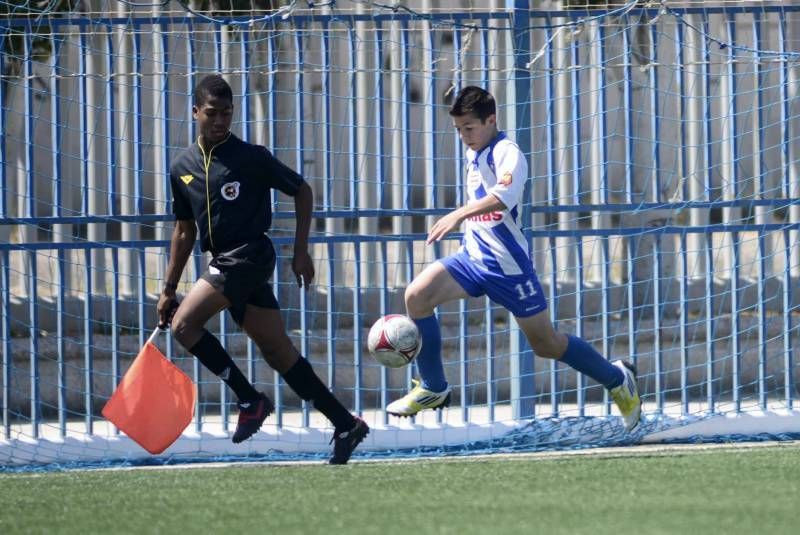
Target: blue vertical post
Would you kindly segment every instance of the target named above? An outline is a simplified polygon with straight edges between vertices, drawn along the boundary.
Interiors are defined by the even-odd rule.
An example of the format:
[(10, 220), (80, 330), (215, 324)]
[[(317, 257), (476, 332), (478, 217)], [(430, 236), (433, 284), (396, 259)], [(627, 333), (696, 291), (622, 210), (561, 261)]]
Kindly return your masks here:
[(251, 94), (249, 89), (250, 85), (250, 56), (249, 52), (250, 40), (250, 31), (245, 30), (241, 32), (239, 51), (241, 72), (241, 84), (242, 92), (240, 101), (241, 105), (240, 117), (242, 122), (241, 133), (243, 141), (254, 142), (251, 132), (250, 110)]
[[(756, 147), (759, 153), (755, 195), (758, 200), (766, 198), (767, 160), (762, 154), (767, 144), (765, 122), (764, 89), (767, 83), (760, 51), (764, 48), (761, 13), (756, 10), (753, 14), (753, 25), (755, 46), (754, 61), (754, 74), (756, 81), (757, 139)], [(767, 362), (768, 358), (767, 347), (768, 327), (766, 313), (766, 302), (769, 298), (765, 285), (765, 277), (770, 275), (767, 264), (768, 248), (764, 232), (758, 232), (757, 286), (758, 336), (758, 380), (759, 406), (763, 409), (767, 409)], [(755, 225), (765, 224), (770, 221), (765, 207), (756, 206), (755, 211)], [(771, 238), (772, 234), (765, 234)]]
[(680, 259), (681, 267), (680, 290), (679, 296), (680, 302), (680, 375), (681, 397), (681, 415), (689, 415), (688, 379), (689, 356), (688, 337), (689, 307), (689, 288), (687, 238), (686, 232), (681, 232), (680, 237)]
[(298, 22), (295, 34), (295, 40), (296, 52), (295, 65), (297, 66), (295, 78), (295, 96), (294, 103), (296, 116), (295, 131), (295, 147), (293, 147), (295, 155), (295, 171), (301, 175), (305, 174), (304, 173), (305, 150), (303, 133), (304, 125), (305, 100), (304, 95), (304, 70), (300, 67), (304, 65), (303, 32), (302, 24)]
[[(601, 239), (601, 249), (602, 253), (601, 260), (601, 295), (602, 347), (603, 355), (608, 359), (611, 354), (611, 345), (609, 342), (611, 335), (611, 282), (610, 271), (611, 259), (609, 243), (609, 237), (604, 235)], [(604, 414), (611, 415), (611, 400), (608, 394), (608, 389), (603, 388), (603, 397), (605, 410)]]
[[(161, 176), (156, 176), (156, 183), (162, 182), (165, 213), (171, 213), (171, 187), (169, 178), (170, 164), (170, 148), (171, 144), (170, 127), (170, 119), (171, 109), (169, 102), (170, 89), (168, 67), (171, 61), (169, 53), (169, 40), (167, 32), (161, 32), (162, 71), (161, 84), (163, 112), (161, 118), (161, 129), (163, 133), (163, 148), (161, 146), (162, 164), (165, 174)], [(165, 336), (165, 342), (164, 353), (168, 360), (173, 361), (173, 336)], [(118, 317), (116, 313), (116, 298), (112, 306), (113, 312), (112, 328), (114, 332), (118, 332), (116, 324)], [(168, 245), (166, 251), (170, 251)], [(192, 119), (187, 116), (187, 120)]]
[(363, 376), (363, 353), (362, 351), (363, 345), (361, 337), (361, 322), (362, 318), (361, 301), (361, 294), (362, 290), (361, 283), (362, 276), (361, 257), (361, 249), (359, 241), (354, 241), (354, 261), (355, 273), (354, 271), (355, 284), (353, 300), (353, 331), (354, 353), (354, 405), (353, 410), (360, 415), (363, 410), (362, 402)]
[(37, 261), (37, 250), (33, 249), (28, 252), (28, 267), (29, 291), (28, 295), (29, 301), (29, 334), (30, 340), (29, 344), (30, 352), (30, 390), (31, 394), (30, 405), (32, 432), (32, 438), (39, 438), (41, 418), (40, 381), (39, 368), (39, 354), (38, 349), (39, 333), (37, 277), (38, 272)]
[(56, 333), (58, 377), (57, 381), (58, 395), (58, 403), (59, 433), (62, 438), (66, 436), (67, 426), (67, 391), (66, 374), (67, 368), (65, 350), (65, 341), (64, 337), (65, 331), (64, 321), (66, 310), (65, 300), (66, 288), (66, 280), (65, 273), (66, 269), (65, 258), (65, 252), (63, 248), (57, 249), (57, 275), (58, 293), (56, 297)]
[(34, 109), (34, 100), (32, 61), (32, 36), (26, 35), (23, 40), (25, 56), (23, 72), (24, 72), (24, 100), (25, 116), (24, 123), (26, 192), (18, 192), (18, 195), (24, 195), (24, 214), (28, 217), (35, 217), (36, 184), (35, 167), (34, 163), (35, 159), (36, 147), (34, 140), (35, 123), (37, 115)]
[[(792, 310), (793, 300), (791, 271), (792, 267), (793, 231), (783, 230), (784, 244), (784, 266), (782, 288), (784, 375), (784, 398), (787, 409), (793, 409), (794, 393), (794, 375)], [(791, 161), (790, 148), (792, 130), (789, 123), (791, 102), (789, 95), (789, 72), (788, 61), (783, 61), (780, 70), (780, 98), (781, 104), (780, 115), (781, 135), (782, 141), (781, 145), (782, 197), (789, 198), (792, 192), (792, 172), (793, 166)], [(785, 17), (781, 17), (778, 23), (779, 35), (779, 50), (783, 55), (786, 51), (786, 26)]]
[[(120, 360), (119, 357), (120, 326), (118, 325), (119, 319), (120, 286), (119, 281), (119, 251), (117, 247), (111, 248), (112, 262), (112, 291), (111, 314), (111, 327), (112, 331), (111, 340), (112, 344), (111, 359), (111, 383), (112, 391), (116, 388), (121, 378)], [(119, 430), (114, 427), (114, 433), (118, 434)], [(171, 335), (166, 338), (171, 339)]]
[[(380, 282), (380, 287), (381, 291), (379, 308), (381, 317), (387, 314), (388, 298), (388, 245), (386, 241), (381, 241), (379, 245), (380, 247), (380, 269), (381, 273)], [(389, 384), (388, 369), (384, 366), (380, 366), (380, 407), (386, 407), (389, 402), (388, 392)], [(389, 422), (388, 413), (384, 410), (380, 411), (382, 418), (381, 422), (385, 427)]]
[[(634, 166), (633, 158), (634, 150), (633, 123), (634, 125), (632, 100), (633, 92), (633, 78), (631, 61), (626, 61), (623, 69), (624, 73), (623, 94), (623, 107), (625, 111), (624, 130), (625, 149), (624, 154), (625, 163), (624, 167), (625, 179), (625, 202), (629, 205), (633, 203), (634, 180), (633, 172)], [(625, 237), (626, 245), (626, 283), (629, 359), (636, 365), (638, 358), (638, 317), (636, 313), (636, 302), (634, 288), (636, 277), (634, 271), (637, 249), (637, 240), (632, 234)], [(623, 50), (630, 50), (631, 42), (629, 25), (622, 30)]]
[(732, 249), (731, 301), (731, 332), (732, 374), (732, 398), (736, 412), (739, 412), (741, 408), (740, 375), (741, 350), (739, 340), (740, 328), (740, 319), (739, 284), (741, 267), (740, 244), (739, 233), (735, 231), (731, 233)]
[[(351, 74), (350, 81), (350, 89), (351, 95), (348, 105), (348, 137), (350, 150), (349, 159), (351, 178), (348, 185), (349, 189), (350, 208), (355, 211), (361, 206), (359, 197), (358, 176), (358, 129), (359, 123), (362, 119), (358, 114), (357, 105), (359, 97), (358, 84), (358, 70), (360, 66), (357, 59), (358, 54), (355, 29), (352, 24), (348, 26), (349, 64)], [(330, 143), (330, 125), (326, 122), (326, 143)], [(327, 66), (324, 70), (327, 84), (331, 84)], [(325, 92), (325, 98), (329, 100), (329, 85)], [(326, 156), (330, 167), (330, 157), (326, 149)], [(325, 58), (326, 66), (330, 63), (327, 54)], [(328, 177), (324, 176), (327, 182)]]
[[(275, 423), (278, 428), (282, 428), (284, 416), (283, 403), (283, 395), (281, 386), (282, 382), (281, 376), (275, 369), (274, 374), (274, 383), (273, 398), (275, 406), (275, 412), (276, 418)], [(278, 262), (276, 262), (273, 272), (272, 280), (275, 294), (277, 295), (280, 287)], [(307, 402), (302, 401), (303, 404)]]
[(374, 100), (375, 107), (374, 112), (375, 149), (376, 159), (375, 157), (377, 187), (375, 189), (376, 198), (375, 205), (378, 208), (383, 208), (384, 203), (385, 193), (388, 189), (385, 185), (384, 160), (383, 156), (386, 152), (384, 138), (382, 134), (385, 114), (384, 107), (384, 88), (383, 75), (381, 69), (383, 62), (383, 33), (382, 25), (376, 21), (375, 34), (374, 56), (375, 71), (375, 93), (377, 96)]
[(716, 347), (715, 338), (714, 284), (714, 261), (713, 234), (706, 231), (703, 249), (705, 256), (706, 267), (705, 280), (705, 320), (706, 352), (706, 389), (707, 411), (712, 414), (715, 410), (716, 395), (715, 390), (715, 351)]
[[(51, 137), (52, 159), (52, 203), (51, 212), (53, 216), (60, 216), (63, 202), (62, 196), (61, 165), (61, 151), (60, 104), (61, 100), (60, 93), (59, 72), (60, 42), (54, 40), (51, 61), (51, 76), (50, 85), (51, 95), (50, 100), (51, 118), (52, 124), (50, 128)], [(3, 135), (0, 131), (0, 137)]]
[[(583, 248), (583, 237), (579, 232), (574, 238), (574, 242), (576, 261), (576, 292), (575, 296), (576, 326), (576, 336), (580, 338), (584, 338), (584, 298), (585, 286), (584, 282), (585, 274), (585, 270)], [(578, 416), (585, 416), (585, 395), (586, 383), (584, 374), (576, 372), (576, 400), (578, 407)]]
[[(407, 261), (405, 266), (406, 270), (406, 275), (405, 280), (412, 281), (414, 271), (413, 266), (414, 252), (413, 250), (414, 246), (413, 241), (407, 240), (405, 243), (407, 256), (406, 257)], [(410, 385), (412, 376), (412, 368), (416, 368), (417, 374), (419, 377), (419, 371), (415, 362), (415, 366), (405, 366), (406, 374), (406, 384)], [(434, 314), (438, 316), (438, 312), (437, 308), (434, 308)], [(402, 259), (402, 254), (398, 254), (398, 259)], [(415, 421), (414, 416), (411, 417), (413, 423)]]
[(494, 422), (495, 416), (495, 405), (496, 401), (495, 390), (495, 344), (493, 308), (491, 300), (487, 297), (485, 298), (484, 321), (486, 333), (485, 339), (486, 363), (486, 401), (489, 417), (489, 422)]
[[(88, 91), (87, 56), (91, 54), (91, 50), (87, 43), (87, 32), (81, 32), (79, 38), (80, 49), (78, 59), (79, 69), (78, 92), (79, 123), (80, 129), (80, 165), (81, 187), (81, 215), (89, 215), (89, 198), (95, 194), (92, 190), (89, 178), (89, 171), (90, 167), (88, 129), (94, 125), (88, 125)], [(112, 135), (110, 131), (108, 136), (110, 143)]]
[[(57, 294), (55, 299), (56, 313), (56, 344), (58, 376), (57, 381), (57, 404), (59, 437), (65, 437), (67, 430), (67, 394), (64, 331), (65, 297), (65, 254), (63, 249), (59, 248), (56, 252), (56, 272)], [(51, 209), (52, 215), (56, 217), (61, 216), (63, 203), (62, 192), (61, 152), (60, 104), (61, 100), (60, 95), (59, 71), (60, 67), (59, 54), (60, 43), (55, 41), (51, 62), (52, 74), (50, 84), (51, 96), (50, 100), (52, 124), (51, 128), (52, 164), (53, 182), (52, 187), (53, 205)]]
[(93, 295), (91, 290), (92, 274), (93, 265), (92, 260), (91, 249), (88, 247), (83, 250), (84, 254), (84, 264), (85, 268), (84, 277), (84, 288), (85, 294), (83, 315), (84, 315), (84, 407), (85, 432), (90, 435), (93, 434), (93, 406), (94, 390), (93, 386), (94, 366), (92, 318), (94, 317), (92, 312), (93, 304)]
[[(511, 22), (513, 29), (514, 61), (514, 94), (517, 101), (506, 103), (514, 107), (516, 124), (515, 141), (528, 160), (529, 169), (533, 169), (530, 160), (532, 151), (531, 128), (531, 117), (532, 85), (530, 73), (527, 66), (531, 53), (530, 14), (530, 0), (507, 0), (507, 8), (513, 8)], [(534, 374), (533, 355), (520, 329), (513, 329), (511, 334), (510, 361), (512, 418), (517, 419), (534, 418), (535, 379)], [(522, 229), (531, 227), (530, 201), (524, 201), (521, 216)], [(530, 181), (526, 186), (525, 200), (530, 198)], [(531, 236), (525, 236), (530, 243)]]
[[(277, 145), (277, 127), (276, 114), (277, 102), (276, 77), (278, 46), (275, 41), (278, 37), (277, 32), (269, 32), (267, 39), (267, 48), (266, 52), (267, 64), (267, 99), (267, 109), (266, 113), (267, 117), (267, 129), (269, 133), (269, 142), (268, 147), (274, 155)], [(270, 201), (273, 212), (277, 207), (277, 202), (278, 196), (276, 190), (271, 190), (270, 195)]]
[[(220, 391), (220, 413), (222, 429), (227, 433), (229, 429), (230, 417), (228, 387), (224, 381), (217, 380)], [(216, 26), (213, 33), (214, 37), (214, 72), (221, 72), (223, 68), (223, 37), (222, 32), (227, 30), (220, 26)], [(227, 315), (223, 312), (218, 315), (219, 319), (219, 340), (221, 345), (227, 350)]]
[(105, 86), (106, 100), (105, 104), (106, 108), (106, 125), (107, 139), (106, 143), (107, 175), (107, 209), (109, 215), (116, 215), (117, 210), (115, 205), (116, 189), (116, 182), (115, 178), (116, 172), (116, 140), (113, 139), (113, 133), (115, 130), (115, 100), (114, 77), (110, 75), (114, 72), (115, 55), (113, 52), (113, 34), (109, 27), (107, 34), (105, 55), (106, 57), (106, 67), (108, 75)]
[[(741, 350), (739, 338), (741, 332), (740, 295), (741, 262), (739, 233), (734, 231), (731, 235), (732, 259), (731, 292), (731, 328), (732, 364), (732, 398), (736, 412), (741, 410), (741, 383), (740, 378)], [(731, 141), (728, 157), (733, 164), (730, 171), (731, 175), (727, 178), (732, 184), (732, 199), (740, 199), (739, 159), (737, 139), (739, 135), (737, 120), (737, 106), (736, 47), (728, 47), (729, 58), (725, 74), (728, 80), (729, 88), (729, 108), (727, 121), (728, 125), (727, 134)], [(736, 42), (736, 21), (735, 14), (728, 12), (726, 16), (726, 25), (728, 29), (728, 38), (730, 42)], [(727, 222), (731, 222), (731, 215), (738, 212), (738, 210), (723, 209), (723, 213), (727, 212), (723, 218)]]
[[(134, 58), (134, 75), (132, 79), (133, 89), (133, 97), (132, 124), (133, 128), (132, 137), (135, 145), (134, 154), (134, 193), (136, 201), (135, 214), (140, 215), (144, 214), (143, 175), (143, 155), (144, 145), (142, 137), (142, 87), (141, 32), (134, 32), (133, 44)], [(146, 271), (140, 271), (138, 275), (140, 279), (145, 276)], [(144, 329), (140, 329), (142, 340), (142, 346), (144, 343)], [(139, 238), (140, 234), (137, 226), (135, 237)], [(145, 300), (145, 294), (139, 294), (141, 300)]]
[[(461, 149), (462, 145), (458, 132), (453, 131), (454, 141), (454, 166), (456, 205), (461, 206), (466, 202), (465, 191), (464, 173), (465, 167)], [(453, 29), (454, 63), (454, 69), (453, 80), (451, 90), (452, 91), (451, 98), (454, 101), (462, 86), (463, 68), (460, 51), (461, 41), (461, 33), (458, 27)]]
[[(605, 28), (602, 24), (598, 24), (598, 46), (600, 70), (600, 80), (599, 85), (602, 90), (597, 92), (597, 108), (601, 116), (597, 122), (599, 130), (598, 134), (602, 164), (600, 182), (602, 203), (610, 203), (610, 191), (608, 177), (608, 157), (607, 126), (608, 112), (606, 104), (606, 62), (605, 45), (606, 41)], [(612, 260), (609, 249), (609, 236), (605, 235), (598, 238), (601, 245), (601, 313), (602, 353), (604, 357), (608, 359), (611, 352), (610, 340), (611, 302), (610, 288), (611, 284), (609, 267)], [(611, 414), (611, 403), (607, 389), (603, 389), (604, 407), (607, 414)], [(598, 218), (604, 222), (609, 220), (605, 218)]]
[[(321, 79), (322, 91), (320, 97), (322, 123), (319, 127), (322, 131), (322, 139), (321, 156), (323, 166), (321, 176), (324, 186), (323, 207), (329, 209), (333, 207), (332, 197), (335, 180), (330, 174), (331, 152), (331, 128), (332, 124), (330, 110), (330, 96), (331, 92), (330, 79), (329, 46), (329, 28), (325, 23), (321, 40), (321, 56), (322, 66)], [(351, 120), (348, 130), (351, 140), (351, 158), (355, 159), (355, 145), (352, 140), (355, 136), (355, 122)], [(351, 88), (355, 88), (355, 69), (351, 67)], [(353, 169), (352, 176), (356, 176), (354, 164), (350, 169)], [(352, 103), (348, 111), (352, 113), (353, 107)], [(352, 49), (350, 55), (352, 59)]]
[(653, 348), (655, 360), (654, 381), (657, 409), (659, 413), (663, 412), (664, 406), (664, 390), (665, 386), (664, 375), (664, 357), (662, 349), (662, 300), (661, 281), (663, 277), (661, 262), (661, 249), (662, 235), (657, 233), (654, 237), (652, 254), (653, 260), (652, 271), (654, 279), (653, 286), (654, 326), (654, 333)]
[[(548, 51), (544, 54), (545, 64), (545, 89), (544, 100), (546, 109), (545, 128), (546, 133), (545, 156), (547, 164), (547, 204), (552, 205), (557, 203), (558, 188), (557, 189), (556, 156), (557, 153), (555, 145), (556, 134), (555, 107), (556, 99), (554, 98), (555, 92), (555, 78), (553, 74), (553, 47), (551, 43), (547, 45)], [(548, 27), (544, 29), (545, 35), (545, 42), (550, 43), (551, 39), (552, 29)]]
[(336, 287), (335, 250), (335, 242), (329, 241), (327, 245), (328, 283), (328, 290), (326, 298), (327, 346), (327, 382), (329, 389), (334, 390), (336, 385), (335, 379), (336, 359), (336, 300), (335, 291)]
[[(300, 351), (307, 359), (310, 358), (308, 339), (309, 338), (307, 320), (307, 304), (306, 299), (307, 293), (304, 287), (299, 289), (300, 294), (299, 299), (300, 333)], [(310, 404), (305, 401), (302, 405), (302, 427), (308, 427), (310, 423)]]
[(794, 246), (791, 240), (793, 234), (788, 230), (783, 230), (784, 246), (784, 276), (782, 292), (783, 300), (783, 334), (784, 370), (784, 397), (787, 409), (793, 409), (793, 403), (795, 394), (793, 346), (792, 334), (793, 332), (792, 310), (793, 304), (793, 295), (791, 273), (792, 250)]
[[(399, 67), (403, 73), (402, 80), (402, 121), (400, 126), (402, 133), (402, 200), (401, 207), (406, 210), (410, 209), (412, 202), (411, 196), (412, 192), (411, 177), (411, 160), (409, 150), (411, 143), (410, 116), (410, 105), (408, 97), (410, 92), (409, 72), (408, 27), (406, 20), (400, 23), (400, 46), (402, 51), (400, 55), (401, 62)], [(413, 278), (413, 268), (411, 274)]]
[[(5, 172), (5, 164), (6, 160), (5, 153), (5, 143), (6, 137), (5, 132), (6, 118), (5, 99), (6, 97), (4, 89), (6, 84), (0, 82), (0, 217), (5, 217), (7, 212), (6, 203), (6, 192), (8, 191), (7, 176)], [(0, 73), (5, 72), (4, 59), (4, 54), (0, 54)], [(5, 33), (0, 33), (0, 50), (4, 49), (5, 39)], [(7, 409), (7, 404), (4, 402), (4, 413)], [(4, 352), (4, 355), (9, 354)]]
[[(683, 231), (679, 236), (680, 244), (680, 253), (681, 277), (679, 283), (679, 299), (680, 307), (679, 314), (680, 362), (681, 415), (689, 414), (688, 386), (688, 373), (689, 359), (688, 336), (689, 306), (688, 265), (687, 236)], [(687, 107), (687, 102), (684, 66), (684, 37), (682, 24), (675, 24), (675, 30), (676, 64), (681, 68), (675, 69), (675, 77), (676, 91), (679, 100), (680, 146), (680, 177), (687, 177), (687, 157), (686, 153), (687, 141), (687, 129), (686, 125)], [(684, 201), (688, 198), (687, 181), (681, 180), (681, 192), (680, 199)]]
[[(651, 63), (649, 67), (651, 122), (653, 169), (651, 179), (651, 197), (655, 203), (662, 202), (661, 166), (660, 157), (660, 141), (661, 123), (660, 119), (658, 81), (658, 43), (659, 27), (654, 24), (650, 26), (650, 55)], [(664, 405), (664, 373), (662, 343), (662, 297), (661, 234), (654, 235), (652, 255), (653, 261), (652, 267), (654, 280), (653, 285), (654, 350), (655, 364), (655, 383), (657, 410), (663, 413)]]
[[(676, 63), (679, 67), (675, 70), (675, 77), (676, 91), (679, 101), (680, 147), (680, 177), (687, 177), (686, 149), (687, 145), (687, 121), (685, 120), (687, 116), (687, 103), (684, 62), (685, 60), (684, 45), (684, 28), (682, 24), (675, 24), (675, 31)], [(680, 198), (685, 201), (688, 197), (687, 184), (687, 180), (681, 180), (681, 194)]]
[[(651, 188), (652, 188), (651, 197), (653, 201), (657, 203), (661, 201), (661, 176), (660, 153), (660, 128), (659, 99), (657, 67), (658, 63), (658, 54), (657, 39), (660, 31), (658, 26), (654, 24), (650, 26), (650, 62), (648, 75), (650, 86), (651, 124), (653, 166)], [(661, 280), (655, 280), (653, 286), (658, 286)], [(653, 306), (657, 309), (659, 303), (655, 302)], [(656, 309), (656, 317), (658, 312)]]
[(11, 388), (11, 370), (13, 366), (13, 356), (11, 350), (11, 338), (10, 315), (11, 308), (10, 299), (10, 278), (9, 251), (3, 248), (0, 252), (0, 291), (2, 295), (0, 306), (2, 310), (2, 352), (2, 376), (3, 380), (2, 393), (2, 405), (3, 437), (7, 439), (11, 438), (11, 428), (9, 404)]
[(459, 301), (459, 320), (458, 325), (459, 333), (458, 337), (459, 343), (459, 390), (461, 402), (461, 420), (464, 424), (469, 421), (469, 408), (470, 404), (467, 395), (469, 372), (469, 361), (468, 316), (467, 302), (464, 298)]
[[(200, 363), (199, 359), (192, 357), (192, 364), (193, 378), (197, 388), (197, 394), (194, 413), (195, 415), (195, 431), (199, 434), (203, 429), (203, 418), (201, 401), (203, 392), (202, 375), (202, 371), (203, 367)], [(191, 260), (193, 264), (194, 272), (198, 274), (201, 273), (201, 257), (199, 253), (199, 244), (196, 243)]]
[[(766, 410), (767, 408), (768, 394), (766, 381), (768, 376), (767, 367), (767, 361), (769, 357), (767, 350), (768, 334), (768, 319), (766, 316), (767, 310), (766, 301), (771, 298), (767, 295), (765, 284), (765, 278), (767, 275), (767, 248), (765, 235), (759, 232), (757, 239), (758, 243), (757, 268), (757, 290), (758, 336), (758, 395), (760, 408)], [(770, 238), (772, 234), (767, 234)]]
[[(713, 232), (706, 232), (703, 247), (706, 265), (705, 282), (705, 325), (706, 347), (706, 387), (707, 411), (711, 413), (716, 410), (716, 389), (715, 385), (716, 373), (716, 322), (714, 306), (715, 302), (715, 286)], [(712, 120), (711, 51), (708, 39), (701, 39), (700, 53), (703, 59), (701, 69), (703, 81), (703, 121), (704, 139), (703, 143), (704, 181), (705, 200), (712, 201), (713, 183), (712, 177), (713, 161), (712, 143), (713, 135)], [(709, 21), (706, 17), (703, 22), (703, 35), (709, 35)]]
[[(549, 289), (548, 304), (551, 322), (553, 325), (554, 329), (558, 330), (558, 316), (559, 300), (557, 291), (559, 266), (556, 236), (549, 236), (548, 238), (552, 269)], [(559, 370), (557, 361), (551, 359), (550, 378), (550, 394), (551, 416), (558, 417), (560, 409), (559, 406), (560, 395), (559, 380)]]

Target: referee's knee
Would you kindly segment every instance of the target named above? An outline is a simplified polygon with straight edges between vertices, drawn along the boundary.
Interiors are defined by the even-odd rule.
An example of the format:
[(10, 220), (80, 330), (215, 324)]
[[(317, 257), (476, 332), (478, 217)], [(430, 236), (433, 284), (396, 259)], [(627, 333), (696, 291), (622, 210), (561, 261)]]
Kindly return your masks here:
[(189, 349), (202, 337), (203, 327), (202, 325), (198, 326), (192, 324), (184, 317), (177, 314), (173, 320), (171, 326), (172, 333), (175, 338), (184, 348)]

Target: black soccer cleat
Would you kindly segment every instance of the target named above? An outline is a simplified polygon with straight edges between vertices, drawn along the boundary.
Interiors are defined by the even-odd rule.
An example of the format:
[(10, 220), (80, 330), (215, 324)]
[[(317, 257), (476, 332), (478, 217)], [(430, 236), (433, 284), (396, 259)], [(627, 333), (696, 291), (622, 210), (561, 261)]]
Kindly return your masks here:
[(337, 465), (342, 465), (347, 463), (356, 447), (360, 444), (369, 433), (370, 430), (367, 424), (361, 418), (355, 417), (355, 425), (348, 431), (343, 431), (335, 430), (334, 435), (330, 442), (334, 444), (332, 454), (328, 461), (328, 464)]
[(238, 444), (249, 438), (258, 431), (267, 417), (274, 412), (274, 405), (270, 399), (263, 393), (259, 393), (259, 397), (252, 401), (248, 402), (239, 402), (238, 405), (240, 410), (236, 429), (232, 438), (232, 442)]

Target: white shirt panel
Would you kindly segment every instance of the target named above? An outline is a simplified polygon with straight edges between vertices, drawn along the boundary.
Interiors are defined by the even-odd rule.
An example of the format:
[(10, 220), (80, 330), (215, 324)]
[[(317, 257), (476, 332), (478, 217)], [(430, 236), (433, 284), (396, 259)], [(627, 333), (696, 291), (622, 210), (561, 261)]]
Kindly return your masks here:
[(507, 209), (472, 217), (466, 221), (464, 239), (465, 248), (472, 259), (488, 269), (499, 268), (506, 275), (522, 274), (520, 263), (527, 263), (527, 267), (531, 267), (527, 243), (517, 221), (511, 215), (513, 209), (521, 204), (527, 173), (527, 162), (516, 144), (503, 137), (493, 147), (489, 146), (479, 154), (471, 149), (467, 149), (467, 192), (468, 204), (473, 203), (487, 195), (494, 195), (506, 205)]

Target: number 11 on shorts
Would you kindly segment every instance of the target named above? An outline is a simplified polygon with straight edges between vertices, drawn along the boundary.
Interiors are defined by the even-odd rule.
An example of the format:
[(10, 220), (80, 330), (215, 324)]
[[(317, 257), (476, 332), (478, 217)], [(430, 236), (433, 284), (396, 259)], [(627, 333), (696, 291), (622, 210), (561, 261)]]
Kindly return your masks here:
[(538, 295), (536, 289), (532, 281), (526, 281), (524, 286), (520, 283), (515, 286), (519, 294), (519, 299), (522, 300)]

